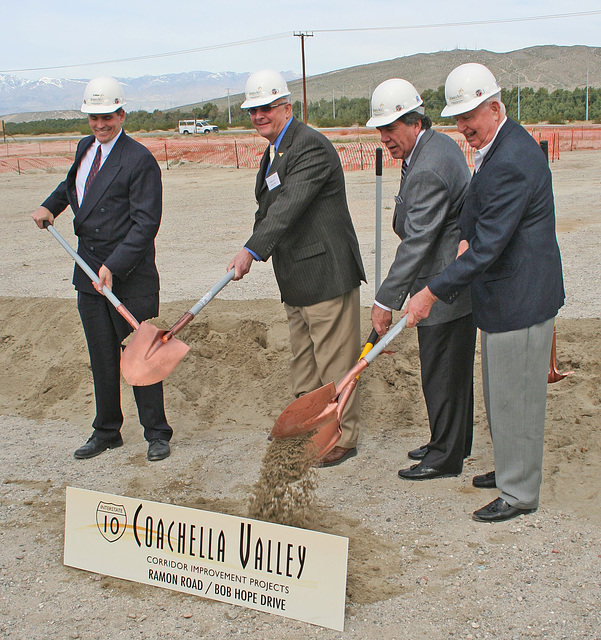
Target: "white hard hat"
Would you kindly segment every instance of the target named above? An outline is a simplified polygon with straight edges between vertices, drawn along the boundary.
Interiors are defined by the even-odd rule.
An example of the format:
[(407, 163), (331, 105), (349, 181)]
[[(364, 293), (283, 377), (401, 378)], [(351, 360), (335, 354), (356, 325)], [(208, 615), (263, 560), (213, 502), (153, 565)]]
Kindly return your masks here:
[(261, 70), (250, 75), (246, 83), (245, 90), (246, 101), (240, 107), (246, 109), (262, 106), (270, 104), (279, 98), (291, 95), (286, 82), (281, 74), (272, 70)]
[(457, 67), (448, 75), (445, 85), (445, 93), (446, 105), (441, 113), (442, 117), (454, 116), (469, 112), (489, 98), (500, 93), (501, 89), (494, 76), (488, 68), (481, 64), (475, 63), (467, 63)]
[(123, 88), (119, 82), (111, 77), (99, 77), (89, 81), (84, 92), (84, 96), (81, 111), (90, 114), (107, 114), (115, 112), (126, 104)]
[(423, 101), (414, 86), (406, 80), (395, 78), (384, 81), (375, 88), (371, 100), (371, 117), (365, 125), (369, 127), (377, 127), (386, 126), (409, 112), (416, 111), (423, 115), (424, 113)]

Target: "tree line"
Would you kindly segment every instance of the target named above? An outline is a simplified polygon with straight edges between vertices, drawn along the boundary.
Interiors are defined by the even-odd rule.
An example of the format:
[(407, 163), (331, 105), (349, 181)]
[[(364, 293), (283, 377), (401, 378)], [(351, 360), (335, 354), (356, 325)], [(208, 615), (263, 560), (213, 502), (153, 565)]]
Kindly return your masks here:
[[(576, 121), (584, 121), (586, 116), (586, 89), (578, 88), (573, 91), (560, 89), (550, 92), (542, 87), (536, 91), (528, 87), (521, 87), (519, 93), (519, 119), (518, 114), (518, 90), (515, 86), (512, 90), (504, 90), (502, 94), (508, 116), (525, 124), (534, 124), (545, 122), (552, 124), (563, 124)], [(249, 116), (239, 103), (221, 109), (211, 101), (189, 111), (135, 111), (127, 113), (125, 127), (128, 131), (178, 131), (178, 120), (197, 118), (208, 120), (223, 130), (233, 127), (253, 128)], [(341, 127), (364, 126), (369, 117), (369, 100), (365, 98), (343, 98), (333, 101), (324, 99), (308, 103), (307, 118), (310, 124), (319, 127)], [(7, 135), (24, 134), (28, 135), (49, 134), (89, 134), (87, 118), (70, 119), (52, 119), (19, 123), (4, 123)], [(435, 90), (426, 90), (421, 93), (427, 113), (435, 124), (452, 124), (452, 119), (443, 118), (439, 115), (445, 105), (444, 90), (442, 86)], [(601, 123), (601, 88), (588, 88), (588, 122)], [(299, 100), (293, 103), (293, 113), (299, 119), (303, 119), (303, 105)]]

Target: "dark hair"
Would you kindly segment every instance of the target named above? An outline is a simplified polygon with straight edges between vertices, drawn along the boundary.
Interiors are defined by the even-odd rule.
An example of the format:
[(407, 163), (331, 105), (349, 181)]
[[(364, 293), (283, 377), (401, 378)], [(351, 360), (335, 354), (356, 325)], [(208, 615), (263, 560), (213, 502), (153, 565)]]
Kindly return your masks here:
[(432, 123), (431, 119), (427, 115), (423, 115), (416, 111), (412, 111), (402, 116), (399, 120), (408, 126), (411, 126), (418, 122), (421, 122), (421, 127), (424, 131), (432, 127)]

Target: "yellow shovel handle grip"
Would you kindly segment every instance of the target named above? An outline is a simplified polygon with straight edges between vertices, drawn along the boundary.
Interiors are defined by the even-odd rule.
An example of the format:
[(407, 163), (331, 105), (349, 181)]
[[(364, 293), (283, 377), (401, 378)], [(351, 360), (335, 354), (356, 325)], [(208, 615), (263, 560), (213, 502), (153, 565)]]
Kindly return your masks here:
[[(378, 332), (373, 328), (363, 349), (359, 358), (361, 360), (371, 350), (378, 339)], [(357, 380), (360, 375), (361, 374), (357, 375)]]

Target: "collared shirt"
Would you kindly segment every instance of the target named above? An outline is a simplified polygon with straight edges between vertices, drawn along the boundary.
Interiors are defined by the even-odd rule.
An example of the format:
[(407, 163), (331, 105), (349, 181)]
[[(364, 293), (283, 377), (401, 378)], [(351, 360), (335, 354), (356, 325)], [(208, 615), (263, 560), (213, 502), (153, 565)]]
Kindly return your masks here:
[(93, 162), (98, 146), (102, 145), (102, 154), (100, 168), (102, 167), (106, 159), (112, 150), (123, 130), (109, 142), (100, 144), (96, 139), (84, 155), (77, 170), (76, 179), (76, 185), (78, 204), (81, 204), (84, 196), (85, 184)]
[(474, 155), (474, 159), (475, 171), (477, 173), (486, 155), (490, 149), (496, 138), (501, 128), (507, 120), (507, 115), (505, 117), (498, 127), (492, 140), (486, 145), (480, 149), (476, 150)]
[[(404, 159), (408, 167), (412, 157), (418, 144), (420, 139), (426, 130), (422, 129), (417, 136), (416, 141), (412, 150), (408, 157)], [(374, 304), (379, 307), (386, 311), (393, 312), (393, 309), (387, 306), (380, 303), (376, 300), (374, 300)]]
[[(278, 148), (285, 133), (289, 127), (291, 122), (292, 122), (292, 118), (290, 118), (286, 123), (284, 127), (280, 133), (277, 137), (273, 144), (275, 154), (276, 153), (277, 153)], [(266, 173), (268, 173), (271, 165), (271, 162), (269, 162)]]

